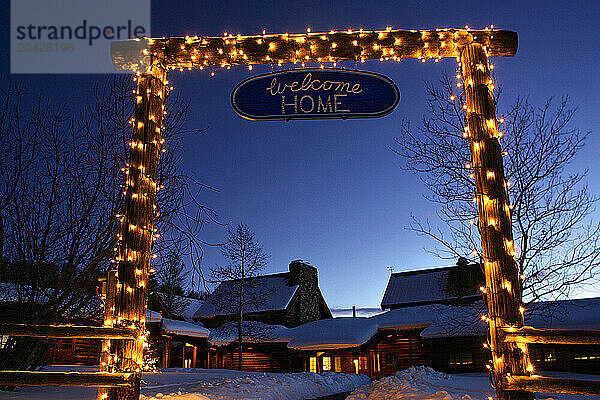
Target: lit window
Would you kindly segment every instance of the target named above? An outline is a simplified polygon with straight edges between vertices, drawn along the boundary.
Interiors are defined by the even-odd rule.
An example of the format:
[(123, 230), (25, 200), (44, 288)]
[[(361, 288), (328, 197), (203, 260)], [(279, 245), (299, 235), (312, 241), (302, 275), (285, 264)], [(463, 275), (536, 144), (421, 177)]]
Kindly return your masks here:
[(7, 335), (0, 335), (0, 349), (4, 349), (7, 345), (9, 338), (9, 336)]
[(315, 357), (310, 357), (309, 360), (309, 372), (317, 372), (317, 358)]
[(368, 368), (368, 363), (367, 365), (368, 360), (366, 356), (361, 356), (360, 358), (359, 356), (360, 368), (362, 370), (367, 370)]
[(449, 360), (449, 364), (455, 366), (464, 366), (473, 364), (473, 357), (471, 352), (455, 352), (450, 354)]
[(544, 360), (545, 362), (549, 362), (556, 361), (556, 358), (554, 349), (549, 349), (549, 351), (544, 354)]
[(539, 362), (552, 362), (556, 361), (556, 352), (554, 347), (541, 347), (535, 348), (530, 349), (529, 355), (531, 360)]
[(576, 360), (591, 360), (600, 359), (600, 352), (587, 349), (583, 350), (577, 350), (574, 354), (573, 358)]
[(341, 357), (335, 357), (334, 360), (334, 371), (337, 372), (342, 372), (342, 368)]
[(331, 369), (331, 357), (323, 357), (322, 362), (322, 367), (323, 371), (330, 371)]

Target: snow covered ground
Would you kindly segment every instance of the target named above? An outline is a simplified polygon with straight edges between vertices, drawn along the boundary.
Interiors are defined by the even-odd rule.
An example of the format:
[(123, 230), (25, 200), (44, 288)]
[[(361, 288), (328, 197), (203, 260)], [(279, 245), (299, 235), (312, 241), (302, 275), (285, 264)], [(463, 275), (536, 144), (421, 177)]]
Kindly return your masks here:
[(223, 399), (247, 399), (280, 400), (310, 399), (352, 390), (363, 385), (370, 384), (371, 380), (365, 375), (333, 373), (321, 373), (317, 374), (308, 372), (289, 374), (263, 373), (253, 373), (224, 370), (197, 370), (195, 381), (184, 384), (177, 383), (165, 384), (165, 375), (170, 374), (174, 375), (168, 381), (179, 382), (180, 372), (169, 372), (165, 374), (154, 374), (143, 377), (147, 384), (142, 389), (143, 399), (194, 400)]
[[(248, 399), (281, 400), (311, 399), (336, 393), (353, 391), (348, 400), (485, 400), (494, 395), (486, 374), (478, 373), (449, 375), (421, 366), (397, 372), (394, 376), (386, 377), (372, 384), (366, 375), (326, 373), (319, 374), (309, 373), (286, 374), (241, 372), (229, 370), (179, 369), (167, 369), (161, 374), (143, 374), (142, 400), (209, 400), (218, 399), (227, 400)], [(10, 399), (29, 400), (64, 400), (95, 399), (97, 391), (93, 388), (30, 388), (19, 388), (16, 392), (0, 392), (0, 400)], [(536, 394), (537, 400), (571, 400), (600, 399), (600, 397), (551, 394)], [(600, 380), (600, 376), (553, 372), (549, 372), (542, 375), (580, 379)], [(54, 367), (49, 370), (74, 370), (63, 367)], [(78, 367), (80, 371), (90, 371), (93, 369)]]
[[(290, 374), (268, 373), (258, 373), (211, 369), (177, 369), (173, 368), (157, 374), (143, 374), (142, 400), (158, 399), (171, 400), (251, 399), (274, 400), (293, 400), (310, 399), (343, 392), (349, 392), (360, 386), (372, 383), (366, 375), (331, 373), (298, 373)], [(29, 400), (75, 400), (96, 399), (97, 388), (89, 388), (23, 387), (14, 392), (0, 392), (0, 400), (10, 399)], [(48, 370), (74, 370), (74, 368), (52, 368)], [(77, 367), (79, 371), (90, 371), (93, 369)]]
[[(375, 382), (370, 386), (361, 387), (354, 391), (346, 400), (394, 400), (398, 399), (405, 400), (486, 400), (495, 394), (489, 383), (488, 375), (483, 373), (457, 374), (450, 375), (438, 372), (428, 367), (419, 366), (397, 372), (396, 375), (387, 377)], [(600, 399), (596, 396), (583, 396), (556, 394), (549, 394), (537, 393), (535, 399), (573, 400)], [(577, 379), (600, 380), (600, 376), (552, 372), (546, 372), (544, 376), (567, 377)]]

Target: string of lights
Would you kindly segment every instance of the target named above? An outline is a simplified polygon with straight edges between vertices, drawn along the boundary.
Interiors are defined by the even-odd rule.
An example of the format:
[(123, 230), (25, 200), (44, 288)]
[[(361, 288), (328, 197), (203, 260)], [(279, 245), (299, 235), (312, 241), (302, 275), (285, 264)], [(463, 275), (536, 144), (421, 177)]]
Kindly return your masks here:
[[(154, 229), (153, 222), (156, 216), (155, 196), (163, 186), (157, 183), (159, 155), (165, 151), (162, 135), (162, 125), (165, 114), (164, 101), (169, 92), (166, 71), (157, 65), (150, 74), (137, 73), (135, 79), (137, 86), (135, 93), (135, 116), (130, 121), (133, 127), (129, 161), (122, 170), (125, 175), (123, 213), (116, 216), (122, 225), (117, 236), (116, 257), (111, 261), (118, 266), (115, 274), (114, 303), (105, 314), (105, 326), (127, 327), (139, 333), (136, 340), (103, 341), (101, 367), (103, 371), (115, 373), (134, 372), (139, 375), (142, 371), (155, 369), (155, 360), (145, 355), (144, 350), (148, 348), (148, 332), (145, 326), (146, 316), (148, 281), (151, 270), (151, 261), (158, 256), (152, 253), (152, 243), (160, 236)], [(116, 389), (100, 390), (98, 398), (103, 399), (111, 398)]]
[(492, 25), (482, 30), (472, 30), (467, 26), (463, 29), (448, 28), (427, 30), (395, 30), (389, 27), (381, 31), (354, 30), (319, 32), (312, 32), (309, 27), (303, 34), (268, 34), (264, 31), (259, 35), (245, 36), (226, 33), (221, 37), (199, 36), (189, 36), (174, 38), (146, 38), (123, 42), (113, 42), (111, 52), (115, 69), (141, 70), (141, 65), (149, 66), (157, 63), (167, 70), (202, 69), (208, 68), (213, 76), (216, 71), (213, 67), (229, 69), (233, 65), (245, 65), (251, 70), (257, 64), (277, 65), (290, 64), (304, 66), (307, 62), (317, 63), (323, 66), (327, 63), (334, 67), (341, 61), (364, 62), (368, 60), (399, 61), (405, 58), (415, 58), (425, 62), (429, 60), (439, 61), (442, 57), (459, 57), (460, 49), (472, 43), (479, 43), (487, 48), (487, 52), (493, 57), (515, 56), (518, 43), (516, 32), (495, 29)]
[[(487, 365), (492, 386), (498, 388), (502, 381), (502, 376), (519, 375), (530, 375), (533, 371), (526, 344), (500, 343), (497, 331), (507, 326), (509, 330), (523, 326), (525, 309), (522, 303), (522, 275), (519, 275), (516, 265), (516, 254), (512, 237), (511, 214), (513, 208), (509, 201), (508, 192), (509, 182), (504, 179), (502, 157), (506, 153), (501, 151), (500, 140), (504, 134), (499, 130), (499, 123), (504, 123), (503, 119), (497, 120), (495, 112), (496, 105), (493, 92), (495, 87), (491, 74), (492, 67), (488, 62), (489, 53), (485, 46), (470, 46), (461, 50), (457, 79), (463, 80), (457, 83), (457, 87), (462, 87), (465, 100), (460, 107), (464, 110), (466, 124), (464, 128), (463, 136), (470, 144), (472, 161), (464, 166), (472, 171), (469, 176), (475, 180), (475, 196), (473, 200), (477, 204), (479, 217), (478, 226), (482, 239), (482, 257), (486, 278), (486, 285), (480, 287), (488, 313), (480, 318), (489, 324), (488, 341), (482, 345), (491, 352), (492, 362)], [(455, 101), (455, 96), (451, 95), (451, 100)]]

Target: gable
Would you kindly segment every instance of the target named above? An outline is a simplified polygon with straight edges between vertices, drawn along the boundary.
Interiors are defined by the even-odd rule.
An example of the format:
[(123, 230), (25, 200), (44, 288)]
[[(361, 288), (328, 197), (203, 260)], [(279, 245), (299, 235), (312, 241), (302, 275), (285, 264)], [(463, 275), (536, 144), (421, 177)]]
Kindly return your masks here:
[[(313, 293), (309, 293), (311, 300), (315, 300), (318, 315), (315, 315), (311, 320), (329, 319), (334, 317), (333, 316), (323, 296), (319, 286), (316, 286)], [(306, 304), (302, 304), (303, 302), (306, 303), (306, 299), (301, 299), (300, 295), (303, 289), (301, 286), (295, 293), (290, 301), (286, 310), (295, 313), (302, 313), (305, 308)], [(300, 315), (296, 315), (296, 319), (300, 319)], [(305, 322), (299, 322), (300, 325)]]
[[(268, 311), (281, 311), (285, 310), (297, 291), (300, 285), (290, 285), (289, 280), (289, 273), (281, 273), (279, 274), (267, 275), (250, 278), (245, 280), (244, 289), (246, 292), (245, 298), (249, 300), (243, 308), (244, 313), (254, 313)], [(235, 313), (237, 308), (235, 303), (239, 289), (240, 280), (222, 281), (209, 297), (197, 310), (194, 315), (194, 318), (210, 318), (219, 315), (229, 315)]]
[(480, 296), (478, 289), (484, 282), (483, 275), (478, 264), (437, 268), (423, 270), (395, 273), (391, 275), (381, 302), (381, 308), (402, 307), (424, 304), (447, 303), (454, 300), (463, 299), (468, 299)]

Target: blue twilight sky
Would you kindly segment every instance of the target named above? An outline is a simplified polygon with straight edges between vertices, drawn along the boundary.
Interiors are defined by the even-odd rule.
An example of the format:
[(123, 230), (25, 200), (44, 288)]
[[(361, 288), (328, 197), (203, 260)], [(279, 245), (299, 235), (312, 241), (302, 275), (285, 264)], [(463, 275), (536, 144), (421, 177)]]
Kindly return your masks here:
[[(434, 244), (406, 229), (412, 215), (436, 222), (436, 206), (423, 200), (424, 187), (417, 178), (402, 171), (399, 167), (401, 161), (388, 149), (404, 118), (418, 124), (424, 112), (424, 81), (439, 79), (444, 71), (453, 72), (457, 64), (451, 58), (438, 63), (407, 60), (397, 63), (366, 62), (360, 69), (381, 73), (392, 78), (400, 89), (402, 99), (396, 110), (385, 118), (371, 120), (279, 122), (252, 122), (237, 116), (230, 105), (230, 93), (237, 83), (253, 75), (269, 71), (266, 67), (250, 71), (242, 67), (217, 72), (213, 78), (207, 71), (171, 72), (169, 79), (178, 92), (193, 103), (190, 126), (208, 128), (207, 133), (186, 140), (183, 164), (186, 171), (206, 184), (220, 189), (219, 193), (205, 192), (204, 203), (218, 211), (222, 220), (245, 221), (253, 230), (271, 256), (267, 272), (285, 271), (290, 260), (301, 258), (318, 267), (321, 287), (329, 307), (375, 307), (379, 305), (389, 274), (385, 266), (394, 265), (396, 271), (451, 264), (424, 251)], [(597, 150), (600, 146), (598, 115), (600, 108), (597, 60), (600, 56), (600, 46), (596, 37), (600, 29), (600, 2), (596, 1), (418, 1), (254, 1), (153, 1), (152, 6), (152, 36), (165, 36), (241, 34), (304, 32), (308, 26), (314, 32), (335, 29), (382, 29), (386, 27), (416, 29), (469, 26), (475, 28), (489, 26), (516, 31), (520, 35), (517, 57), (494, 59), (496, 78), (504, 90), (499, 109), (511, 103), (518, 93), (538, 103), (549, 96), (569, 95), (579, 110), (573, 125), (592, 132), (586, 147), (578, 158), (576, 168), (590, 168), (589, 181), (591, 192), (600, 193)], [(75, 104), (92, 82), (105, 78), (99, 75), (56, 75), (52, 76), (20, 75), (12, 77), (37, 86), (58, 101)], [(220, 242), (227, 236), (224, 228), (210, 227), (205, 230), (203, 239), (209, 242)], [(205, 269), (222, 260), (218, 249), (206, 248)], [(8, 79), (8, 47), (3, 45), (0, 49), (3, 79)], [(0, 30), (7, 44), (9, 17), (5, 12)]]

